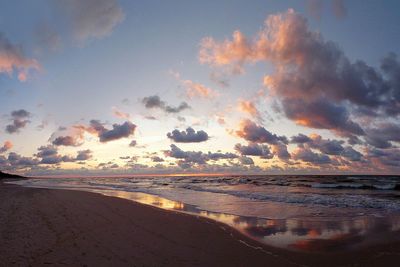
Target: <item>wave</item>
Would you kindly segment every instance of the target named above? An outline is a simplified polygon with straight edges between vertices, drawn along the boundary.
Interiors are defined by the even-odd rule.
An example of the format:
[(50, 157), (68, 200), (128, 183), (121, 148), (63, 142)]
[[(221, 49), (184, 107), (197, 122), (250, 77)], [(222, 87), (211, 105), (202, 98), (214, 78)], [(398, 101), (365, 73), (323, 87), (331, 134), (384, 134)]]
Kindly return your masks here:
[(206, 188), (190, 185), (186, 185), (181, 187), (189, 190), (223, 194), (231, 195), (236, 197), (245, 198), (261, 201), (283, 202), (284, 203), (306, 205), (318, 205), (345, 208), (363, 208), (380, 209), (400, 211), (400, 202), (389, 199), (378, 198), (365, 195), (331, 195), (311, 193), (297, 193), (284, 194), (280, 193), (272, 194), (239, 191), (229, 190), (223, 190), (210, 188)]

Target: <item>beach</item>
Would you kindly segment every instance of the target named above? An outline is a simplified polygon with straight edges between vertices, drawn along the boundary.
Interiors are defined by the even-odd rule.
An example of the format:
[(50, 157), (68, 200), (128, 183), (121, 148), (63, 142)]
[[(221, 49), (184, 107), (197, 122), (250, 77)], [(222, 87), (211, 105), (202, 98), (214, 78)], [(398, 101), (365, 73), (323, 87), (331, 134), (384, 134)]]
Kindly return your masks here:
[(68, 190), (59, 190), (28, 188), (15, 185), (0, 184), (0, 232), (2, 241), (0, 245), (0, 266), (40, 266), (44, 265), (55, 266), (323, 266), (351, 265), (356, 266), (396, 266), (400, 258), (400, 244), (396, 242), (366, 248), (357, 251), (325, 253), (302, 253), (270, 247), (252, 240), (227, 226), (209, 219), (157, 208), (114, 197), (108, 197), (93, 193)]

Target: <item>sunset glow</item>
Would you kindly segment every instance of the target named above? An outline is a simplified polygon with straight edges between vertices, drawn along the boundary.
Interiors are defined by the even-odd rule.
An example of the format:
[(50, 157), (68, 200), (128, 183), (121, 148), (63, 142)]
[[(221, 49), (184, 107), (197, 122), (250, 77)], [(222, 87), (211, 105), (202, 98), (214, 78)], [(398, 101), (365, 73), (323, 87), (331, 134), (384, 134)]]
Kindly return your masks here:
[[(322, 173), (366, 173), (395, 174), (399, 172), (399, 117), (400, 111), (398, 41), (389, 38), (397, 38), (395, 24), (381, 24), (383, 16), (397, 18), (398, 14), (387, 14), (370, 3), (364, 7), (373, 17), (362, 16), (355, 3), (325, 5), (299, 1), (289, 1), (285, 4), (274, 1), (255, 1), (251, 7), (242, 2), (228, 4), (230, 10), (252, 9), (253, 16), (238, 12), (225, 13), (226, 6), (222, 0), (208, 13), (209, 6), (198, 3), (181, 3), (179, 11), (165, 3), (154, 16), (145, 16), (152, 9), (151, 4), (114, 1), (63, 1), (59, 4), (36, 1), (27, 8), (32, 11), (15, 26), (12, 19), (19, 13), (18, 1), (2, 6), (2, 30), (0, 37), (1, 120), (0, 168), (5, 171), (35, 176), (66, 176), (161, 175)], [(354, 30), (357, 23), (367, 24), (368, 32)], [(200, 9), (208, 14), (209, 19), (196, 15)], [(216, 23), (224, 13), (224, 23)], [(378, 47), (373, 52), (367, 47)], [(355, 40), (364, 40), (365, 46)]]

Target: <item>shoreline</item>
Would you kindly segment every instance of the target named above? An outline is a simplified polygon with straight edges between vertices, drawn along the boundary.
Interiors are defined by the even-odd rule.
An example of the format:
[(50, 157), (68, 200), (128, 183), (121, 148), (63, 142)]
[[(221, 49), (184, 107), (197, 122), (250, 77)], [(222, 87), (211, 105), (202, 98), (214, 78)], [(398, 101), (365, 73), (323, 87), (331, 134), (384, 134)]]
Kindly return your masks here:
[[(21, 259), (30, 259), (25, 263), (33, 265), (41, 263), (68, 264), (67, 259), (74, 258), (70, 264), (105, 266), (115, 264), (116, 259), (122, 266), (201, 266), (292, 266), (300, 265), (315, 266), (335, 266), (347, 264), (359, 264), (363, 266), (394, 266), (400, 259), (400, 246), (399, 242), (371, 247), (356, 251), (327, 253), (313, 252), (309, 253), (297, 252), (271, 247), (256, 241), (227, 225), (207, 218), (159, 208), (116, 197), (106, 196), (97, 193), (69, 190), (38, 189), (0, 183), (0, 221), (1, 236), (4, 241), (0, 247), (0, 262), (21, 266)], [(44, 240), (53, 240), (53, 248), (46, 247)], [(104, 227), (99, 233), (96, 229), (99, 223)], [(149, 255), (143, 254), (144, 246)], [(79, 252), (79, 248), (87, 251)], [(104, 249), (113, 244), (112, 248)], [(34, 230), (30, 235), (28, 230)], [(97, 233), (94, 239), (93, 232)]]

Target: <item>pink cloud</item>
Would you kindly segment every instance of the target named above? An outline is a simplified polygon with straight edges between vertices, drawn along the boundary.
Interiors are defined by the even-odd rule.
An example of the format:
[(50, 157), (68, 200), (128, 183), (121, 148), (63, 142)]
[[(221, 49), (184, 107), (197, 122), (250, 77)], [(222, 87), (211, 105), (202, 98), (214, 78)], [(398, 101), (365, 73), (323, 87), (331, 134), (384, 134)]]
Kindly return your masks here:
[(15, 71), (17, 74), (17, 76), (20, 81), (26, 81), (30, 70), (36, 70), (36, 71), (40, 70), (40, 66), (37, 60), (30, 58), (26, 57), (23, 52), (20, 46), (13, 44), (2, 34), (0, 34), (0, 73), (5, 73), (11, 76)]

